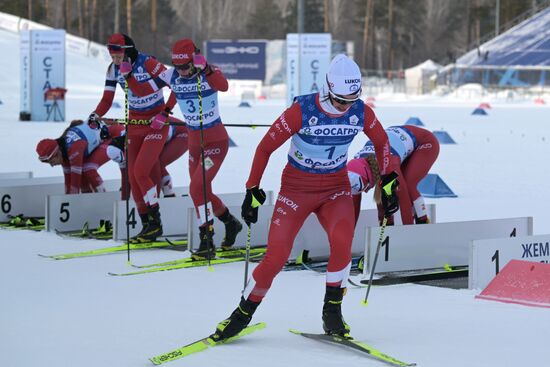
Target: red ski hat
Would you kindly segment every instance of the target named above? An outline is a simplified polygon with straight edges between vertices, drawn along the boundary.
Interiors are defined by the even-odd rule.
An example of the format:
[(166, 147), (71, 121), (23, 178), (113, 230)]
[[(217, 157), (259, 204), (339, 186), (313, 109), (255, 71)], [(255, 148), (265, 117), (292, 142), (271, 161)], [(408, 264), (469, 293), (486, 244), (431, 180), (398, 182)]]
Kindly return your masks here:
[(194, 55), (198, 50), (195, 45), (191, 39), (182, 39), (177, 41), (174, 45), (172, 49), (172, 65), (181, 65), (186, 64), (192, 60)]
[(352, 190), (352, 195), (357, 195), (364, 191), (367, 191), (374, 186), (371, 169), (366, 159), (362, 158), (351, 159), (347, 164), (348, 176), (349, 177)]
[(39, 157), (39, 161), (45, 162), (49, 161), (57, 152), (59, 150), (59, 146), (56, 140), (50, 139), (43, 139), (37, 144), (36, 151)]
[(129, 44), (128, 44), (124, 35), (120, 33), (115, 33), (109, 37), (107, 45), (109, 52), (109, 53), (114, 54), (124, 53), (126, 48), (131, 48), (134, 46)]

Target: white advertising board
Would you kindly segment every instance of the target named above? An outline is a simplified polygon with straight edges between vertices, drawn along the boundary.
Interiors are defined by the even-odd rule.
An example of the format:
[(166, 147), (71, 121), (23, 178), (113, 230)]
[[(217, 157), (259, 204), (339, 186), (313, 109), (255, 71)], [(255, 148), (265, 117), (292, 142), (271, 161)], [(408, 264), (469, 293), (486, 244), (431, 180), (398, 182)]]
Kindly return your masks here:
[(65, 30), (30, 30), (30, 73), (31, 77), (30, 92), (31, 120), (36, 121), (65, 121), (65, 102), (64, 98), (54, 99), (47, 99), (45, 94), (49, 89), (58, 88), (65, 88)]
[[(532, 235), (532, 217), (522, 217), (487, 220), (399, 226), (386, 227), (377, 263), (375, 269), (377, 273), (386, 272), (439, 268), (446, 265), (455, 266), (463, 266), (469, 264), (470, 242), (477, 239), (500, 238), (506, 238), (512, 235), (523, 236)], [(380, 233), (380, 227), (367, 228), (367, 246), (365, 250), (366, 265), (364, 273), (369, 274), (374, 260)]]
[(332, 38), (330, 33), (305, 33), (303, 34), (287, 34), (287, 105), (291, 106), (293, 99), (298, 95), (317, 93), (325, 82), (324, 78), (327, 70), (330, 63)]

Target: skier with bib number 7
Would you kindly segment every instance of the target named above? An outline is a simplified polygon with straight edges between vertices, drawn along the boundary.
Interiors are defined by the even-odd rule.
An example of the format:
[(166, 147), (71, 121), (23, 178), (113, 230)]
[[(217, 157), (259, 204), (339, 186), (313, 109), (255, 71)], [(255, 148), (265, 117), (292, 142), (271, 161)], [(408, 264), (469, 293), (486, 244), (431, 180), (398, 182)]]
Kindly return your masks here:
[(326, 288), (322, 313), (323, 328), (326, 334), (348, 337), (350, 329), (342, 316), (341, 307), (351, 266), (351, 247), (355, 223), (351, 189), (346, 167), (349, 146), (356, 135), (362, 131), (372, 140), (382, 176), (380, 184), (391, 189), (384, 201), (387, 215), (396, 211), (398, 205), (393, 192), (397, 180), (390, 164), (390, 147), (387, 135), (371, 108), (360, 99), (362, 79), (359, 67), (353, 60), (342, 54), (333, 58), (326, 75), (326, 83), (320, 92), (296, 97), (293, 104), (275, 121), (257, 147), (246, 187), (246, 196), (242, 206), (242, 217), (248, 224), (257, 222), (258, 206), (264, 202), (266, 197), (259, 184), (271, 154), (291, 138), (288, 162), (282, 173), (281, 186), (270, 224), (266, 254), (249, 279), (238, 306), (228, 318), (219, 323), (210, 338), (215, 341), (226, 340), (238, 334), (249, 324), (254, 313), (268, 291), (276, 275), (281, 271), (291, 252), (296, 235), (310, 213), (315, 213), (328, 236), (330, 247), (330, 253), (326, 276)]

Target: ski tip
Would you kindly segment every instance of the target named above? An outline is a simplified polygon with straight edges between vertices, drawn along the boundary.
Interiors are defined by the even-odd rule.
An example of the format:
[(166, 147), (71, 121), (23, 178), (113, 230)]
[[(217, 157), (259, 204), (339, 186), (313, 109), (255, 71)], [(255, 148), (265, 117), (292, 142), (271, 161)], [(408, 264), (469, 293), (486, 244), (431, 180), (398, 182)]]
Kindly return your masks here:
[(289, 329), (289, 333), (290, 332), (294, 334), (300, 335), (302, 333), (298, 330), (294, 329)]
[(159, 365), (162, 363), (158, 362), (153, 356), (153, 358), (149, 358), (149, 362), (150, 361), (155, 365)]
[(366, 300), (362, 300), (361, 302), (361, 306), (362, 305), (365, 307), (369, 306), (368, 305), (368, 301)]

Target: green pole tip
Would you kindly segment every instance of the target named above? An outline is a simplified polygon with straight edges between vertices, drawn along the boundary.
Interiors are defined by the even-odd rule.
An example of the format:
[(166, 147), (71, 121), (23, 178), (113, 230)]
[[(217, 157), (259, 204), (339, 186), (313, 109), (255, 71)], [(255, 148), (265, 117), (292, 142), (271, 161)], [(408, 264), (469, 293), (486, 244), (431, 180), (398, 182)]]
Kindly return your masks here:
[(214, 267), (211, 265), (210, 264), (207, 268), (208, 272), (214, 272)]
[(368, 306), (368, 301), (366, 300), (362, 300), (361, 303), (361, 305), (366, 306), (364, 307)]
[(451, 265), (447, 263), (443, 266), (446, 272), (447, 271), (451, 271), (453, 270)]

